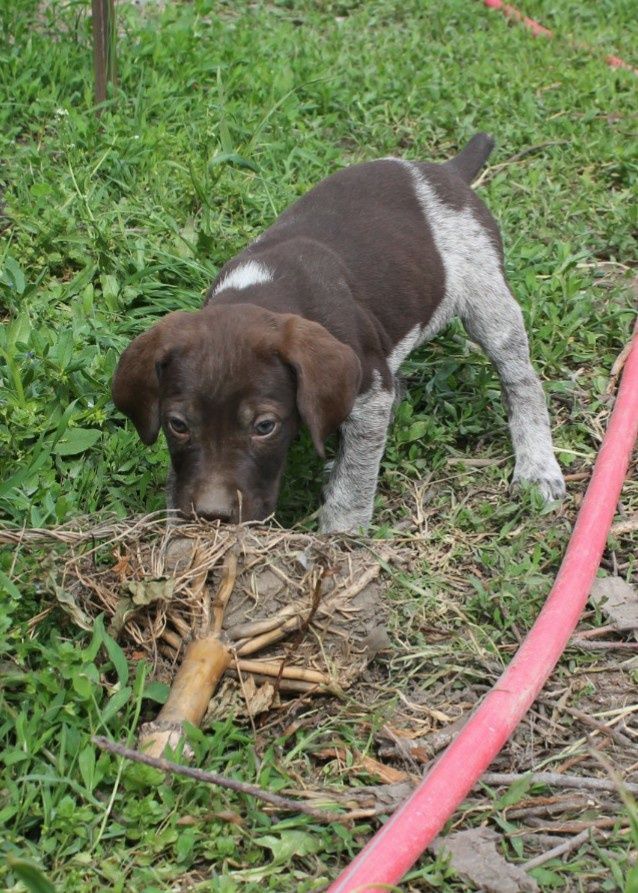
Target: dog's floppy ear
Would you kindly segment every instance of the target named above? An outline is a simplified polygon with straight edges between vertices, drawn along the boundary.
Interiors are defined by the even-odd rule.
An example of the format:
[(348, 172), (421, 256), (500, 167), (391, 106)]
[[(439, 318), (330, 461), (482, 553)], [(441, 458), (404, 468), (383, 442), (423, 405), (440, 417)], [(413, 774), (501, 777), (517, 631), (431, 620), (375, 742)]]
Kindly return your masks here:
[(159, 402), (159, 372), (174, 345), (175, 334), (180, 325), (185, 326), (190, 314), (178, 311), (167, 316), (149, 330), (133, 340), (121, 357), (112, 382), (112, 397), (117, 408), (132, 420), (142, 441), (148, 445), (154, 443), (158, 436), (160, 425)]
[(315, 447), (320, 456), (324, 457), (324, 442), (328, 435), (334, 432), (345, 421), (351, 410), (359, 389), (361, 378), (361, 364), (353, 349), (337, 339), (319, 324), (296, 315), (285, 315), (278, 352), (282, 360), (293, 368), (297, 377), (297, 405), (300, 416), (309, 429)]

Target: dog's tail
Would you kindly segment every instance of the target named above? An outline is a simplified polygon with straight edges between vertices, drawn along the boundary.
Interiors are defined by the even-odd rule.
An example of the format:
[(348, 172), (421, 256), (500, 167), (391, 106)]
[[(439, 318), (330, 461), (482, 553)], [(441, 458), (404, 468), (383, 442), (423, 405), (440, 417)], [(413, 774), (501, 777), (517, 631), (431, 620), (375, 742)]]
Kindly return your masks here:
[(456, 156), (443, 165), (451, 169), (467, 183), (470, 185), (487, 160), (495, 144), (493, 138), (487, 134), (482, 132), (473, 136), (465, 148)]

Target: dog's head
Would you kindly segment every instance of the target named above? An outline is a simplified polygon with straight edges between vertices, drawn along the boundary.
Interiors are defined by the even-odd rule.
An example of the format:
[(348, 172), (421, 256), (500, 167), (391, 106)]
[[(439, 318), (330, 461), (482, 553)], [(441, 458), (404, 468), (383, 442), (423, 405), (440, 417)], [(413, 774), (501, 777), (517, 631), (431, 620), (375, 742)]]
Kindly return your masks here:
[(263, 519), (274, 511), (287, 452), (301, 421), (307, 425), (316, 448), (322, 456), (324, 440), (348, 417), (358, 391), (362, 371), (356, 353), (318, 324), (292, 314), (273, 313), (251, 304), (208, 305), (198, 312), (174, 312), (132, 342), (121, 357), (112, 385), (114, 404), (133, 421), (144, 444), (154, 443), (161, 427), (165, 431), (172, 462), (170, 497), (172, 507), (186, 514), (231, 521)]

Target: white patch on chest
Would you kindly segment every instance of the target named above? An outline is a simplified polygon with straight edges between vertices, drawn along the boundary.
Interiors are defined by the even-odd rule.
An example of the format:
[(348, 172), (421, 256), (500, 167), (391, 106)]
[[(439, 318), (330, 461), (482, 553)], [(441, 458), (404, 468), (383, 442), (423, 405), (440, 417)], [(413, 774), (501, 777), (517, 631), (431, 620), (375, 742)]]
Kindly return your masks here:
[(241, 264), (229, 272), (216, 287), (213, 293), (215, 295), (226, 289), (244, 289), (254, 285), (266, 283), (273, 280), (273, 274), (264, 264), (254, 261), (250, 261)]

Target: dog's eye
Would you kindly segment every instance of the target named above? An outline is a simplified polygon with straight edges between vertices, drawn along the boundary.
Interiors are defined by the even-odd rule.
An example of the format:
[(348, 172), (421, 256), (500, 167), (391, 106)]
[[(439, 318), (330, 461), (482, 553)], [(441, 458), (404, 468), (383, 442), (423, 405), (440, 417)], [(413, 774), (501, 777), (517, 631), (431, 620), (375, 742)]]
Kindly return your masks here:
[(254, 423), (253, 428), (254, 434), (259, 437), (266, 437), (273, 433), (277, 425), (277, 420), (270, 418), (262, 418), (264, 419), (259, 419)]
[(170, 430), (174, 433), (178, 435), (183, 435), (189, 432), (188, 425), (180, 418), (175, 416), (171, 416), (168, 420), (168, 426)]

